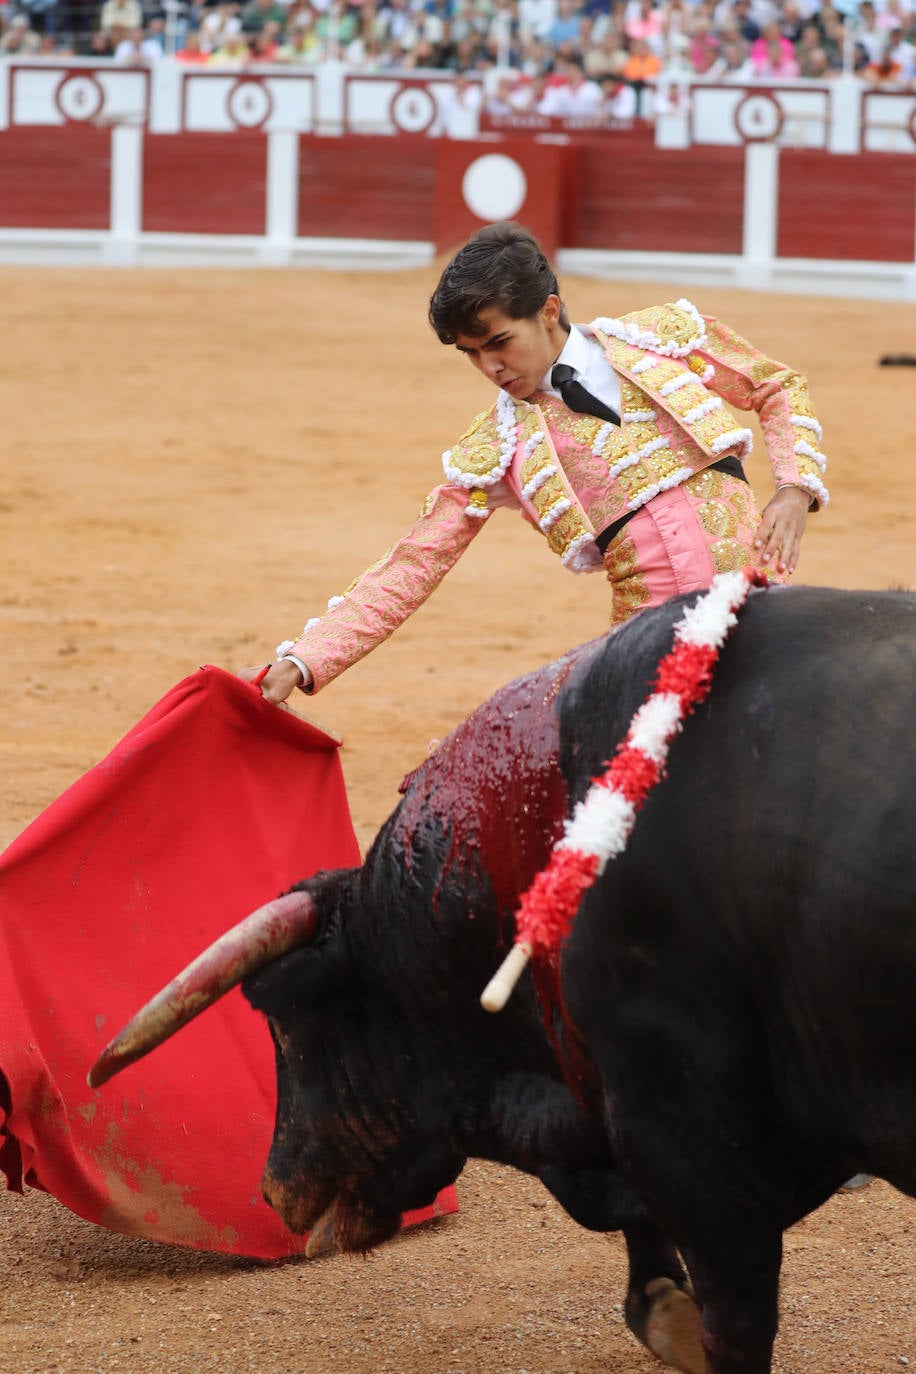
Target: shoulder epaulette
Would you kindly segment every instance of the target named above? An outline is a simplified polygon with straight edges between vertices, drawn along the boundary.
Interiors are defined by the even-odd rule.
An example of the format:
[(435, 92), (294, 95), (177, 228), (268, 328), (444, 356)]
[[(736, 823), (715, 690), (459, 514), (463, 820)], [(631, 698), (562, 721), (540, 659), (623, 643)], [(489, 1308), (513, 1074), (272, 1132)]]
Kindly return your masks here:
[(692, 350), (703, 346), (706, 338), (705, 322), (693, 304), (684, 298), (674, 303), (667, 303), (631, 313), (619, 318), (601, 317), (592, 322), (592, 328), (631, 346), (673, 358), (685, 358)]
[(517, 420), (514, 403), (508, 395), (501, 393), (496, 403), (477, 417), (455, 445), (443, 453), (442, 458), (445, 475), (449, 481), (468, 488), (480, 488), (495, 484), (502, 478), (512, 460), (516, 442)]

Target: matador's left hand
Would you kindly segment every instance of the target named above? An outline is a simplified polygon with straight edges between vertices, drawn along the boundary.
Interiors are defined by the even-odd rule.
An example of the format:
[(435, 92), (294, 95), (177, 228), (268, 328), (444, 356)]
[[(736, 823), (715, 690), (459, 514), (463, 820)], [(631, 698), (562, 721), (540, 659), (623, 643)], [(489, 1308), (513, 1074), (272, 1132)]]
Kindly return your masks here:
[(755, 549), (762, 550), (761, 561), (765, 565), (775, 558), (777, 571), (791, 574), (795, 571), (811, 499), (810, 493), (803, 488), (795, 486), (787, 486), (778, 491), (765, 508), (755, 534), (754, 543)]

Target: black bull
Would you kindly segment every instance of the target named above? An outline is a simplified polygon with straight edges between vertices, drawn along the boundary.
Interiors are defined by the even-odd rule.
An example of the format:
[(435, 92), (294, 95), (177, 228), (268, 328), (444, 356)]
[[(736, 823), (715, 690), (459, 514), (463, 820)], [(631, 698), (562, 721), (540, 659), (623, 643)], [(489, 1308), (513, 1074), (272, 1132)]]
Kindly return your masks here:
[(753, 594), (723, 652), (711, 693), (672, 744), (667, 778), (651, 793), (626, 848), (584, 900), (558, 966), (525, 976), (503, 1014), (483, 1012), (478, 997), (512, 937), (512, 911), (561, 832), (563, 819), (623, 737), (670, 642), (683, 603), (670, 603), (496, 693), (405, 781), (403, 798), (358, 870), (319, 874), (253, 916), (174, 984), (106, 1052), (92, 1074), (96, 1084), (150, 1048), (247, 972), (245, 994), (269, 1019), (276, 1046), (279, 1104), (264, 1193), (295, 1231), (313, 1228), (311, 1248), (365, 1249), (395, 1232), (401, 1211), (427, 1204), (471, 1156), (501, 1161), (539, 1176), (579, 1223), (596, 1230), (623, 1229), (631, 1258), (626, 1320), (656, 1354), (692, 1374), (763, 1374), (771, 1368), (783, 1230), (823, 1202), (851, 1173), (867, 1170), (916, 1195), (916, 838), (914, 712), (916, 697), (916, 595), (803, 589)]

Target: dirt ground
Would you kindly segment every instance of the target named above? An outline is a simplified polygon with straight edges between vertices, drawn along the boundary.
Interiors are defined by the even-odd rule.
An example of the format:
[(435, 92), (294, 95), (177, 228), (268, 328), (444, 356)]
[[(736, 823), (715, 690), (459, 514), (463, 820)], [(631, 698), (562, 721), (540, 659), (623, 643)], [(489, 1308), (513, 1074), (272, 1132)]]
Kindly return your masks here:
[[(439, 454), (488, 400), (488, 385), (430, 334), (424, 313), (435, 270), (394, 274), (0, 271), (5, 344), (0, 475), (1, 617), (6, 688), (0, 713), (0, 847), (92, 764), (173, 684), (206, 661), (232, 669), (264, 660), (405, 529), (439, 472)], [(312, 1374), (636, 1374), (656, 1367), (622, 1325), (623, 1253), (620, 1242), (581, 1232), (530, 1179), (474, 1163), (459, 1182), (461, 1213), (401, 1236), (366, 1259), (339, 1257), (266, 1266), (126, 1239), (89, 1226), (40, 1193), (0, 1194), (0, 1372), (121, 1370), (178, 1374), (207, 1369)], [(309, 712), (345, 737), (343, 761), (358, 838), (364, 847), (395, 802), (397, 782), (441, 736), (496, 687), (602, 629), (608, 606), (602, 578), (572, 578), (518, 518), (501, 511), (435, 597), (391, 642), (317, 697)], [(833, 505), (810, 523), (797, 580), (867, 588), (916, 583), (911, 467), (916, 446), (916, 370), (876, 366), (881, 354), (914, 351), (913, 305), (810, 299), (692, 287), (685, 294), (809, 376), (824, 430)], [(872, 1374), (916, 1366), (916, 1203), (880, 1184), (838, 1197), (787, 1235), (778, 1374)], [(622, 311), (685, 293), (679, 284), (639, 285), (567, 280), (566, 298), (574, 319)], [(759, 494), (769, 491), (766, 463), (758, 451), (749, 470)]]

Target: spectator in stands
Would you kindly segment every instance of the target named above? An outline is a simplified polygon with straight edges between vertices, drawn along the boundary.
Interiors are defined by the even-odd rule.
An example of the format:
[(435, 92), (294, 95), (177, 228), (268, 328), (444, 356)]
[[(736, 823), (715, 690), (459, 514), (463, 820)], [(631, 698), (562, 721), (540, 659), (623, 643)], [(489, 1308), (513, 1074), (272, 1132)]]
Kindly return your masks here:
[(451, 10), (451, 0), (427, 0), (426, 4), (419, 8), (419, 26), (421, 37), (430, 43), (439, 46), (443, 45), (447, 42), (449, 35), (449, 25)]
[(812, 15), (811, 20), (819, 30), (821, 37), (821, 43), (828, 55), (831, 66), (837, 70), (842, 70), (845, 41), (845, 30), (843, 18), (828, 0)]
[[(57, 0), (18, 0), (17, 7), (19, 14), (26, 18), (28, 30), (39, 35), (54, 34), (59, 26), (58, 18)], [(41, 46), (40, 41), (35, 55), (38, 55)]]
[[(144, 32), (145, 55), (153, 61), (159, 60), (165, 53), (165, 15), (163, 11), (157, 10), (147, 16), (146, 26)], [(154, 54), (153, 48), (157, 50)]]
[(726, 35), (722, 41), (720, 53), (706, 74), (711, 78), (722, 81), (744, 82), (755, 76), (749, 53), (749, 44), (734, 30), (730, 35)]
[(380, 41), (376, 38), (371, 37), (365, 41), (359, 37), (350, 45), (351, 49), (358, 45), (362, 45), (358, 48), (356, 57), (352, 57), (348, 48), (347, 63), (357, 70), (370, 74), (377, 73), (385, 69), (387, 64), (387, 60), (384, 48)]
[(253, 63), (268, 64), (276, 61), (280, 46), (281, 26), (275, 21), (267, 21), (259, 32), (253, 34), (248, 38), (249, 48), (249, 61)]
[(821, 34), (816, 24), (808, 21), (803, 27), (795, 50), (801, 76), (831, 75), (835, 69), (831, 67), (829, 55), (821, 40)]
[(603, 92), (601, 86), (586, 77), (581, 61), (577, 59), (567, 59), (561, 63), (561, 70), (565, 80), (561, 83), (547, 88), (537, 108), (539, 113), (552, 117), (569, 117), (597, 116), (603, 103)]
[(791, 48), (787, 49), (779, 39), (767, 38), (761, 51), (755, 44), (751, 56), (751, 60), (755, 76), (766, 79), (793, 79), (799, 75), (799, 64)]
[(555, 49), (566, 43), (571, 43), (575, 48), (579, 45), (582, 22), (582, 17), (575, 0), (557, 0), (557, 14), (548, 31), (548, 39)]
[(439, 114), (443, 132), (453, 137), (467, 137), (476, 131), (478, 118), (484, 102), (482, 82), (473, 78), (468, 72), (458, 72), (451, 83), (444, 83), (445, 88), (439, 93)]
[(501, 75), (497, 81), (495, 89), (485, 98), (484, 107), (487, 114), (496, 118), (501, 118), (511, 116), (516, 113), (516, 108), (512, 101), (519, 84), (517, 75)]
[(638, 89), (655, 80), (661, 71), (661, 58), (650, 50), (647, 42), (642, 39), (631, 40), (629, 57), (623, 67), (621, 75)]
[(385, 0), (379, 11), (379, 18), (384, 26), (384, 41), (409, 50), (417, 40), (418, 34), (417, 22), (409, 4), (409, 0)]
[(697, 13), (693, 20), (687, 52), (691, 69), (698, 75), (706, 75), (719, 55), (720, 51), (720, 41), (713, 29), (711, 17), (703, 13)]
[(794, 0), (783, 0), (780, 16), (775, 20), (783, 37), (795, 48), (800, 39), (805, 20), (800, 7)]
[(521, 41), (521, 29), (518, 5), (518, 0), (497, 0), (489, 16), (486, 37), (496, 39), (501, 43), (506, 43), (517, 50)]
[[(314, 30), (301, 25), (293, 29), (279, 48), (275, 60), (283, 63), (307, 65), (317, 64), (321, 60), (322, 48)], [(348, 65), (365, 70), (372, 70), (367, 57), (368, 44), (363, 44), (359, 51), (359, 58), (347, 56)], [(369, 44), (375, 44), (380, 54), (381, 50), (378, 40), (370, 39)], [(353, 48), (356, 43), (362, 43), (362, 39), (355, 39), (349, 47)], [(381, 61), (375, 70), (380, 69)]]
[(902, 79), (908, 81), (916, 79), (916, 25), (908, 36), (902, 28), (891, 29), (889, 40), (894, 59), (900, 63)]
[(875, 7), (871, 0), (861, 0), (852, 28), (854, 39), (863, 46), (868, 54), (869, 64), (877, 64), (882, 58), (887, 44), (887, 34), (878, 23)]
[[(318, 17), (318, 10), (307, 0), (295, 0), (288, 10), (284, 31), (287, 36), (300, 31), (315, 33)], [(357, 21), (360, 29), (366, 21), (362, 10)], [(376, 10), (372, 6), (374, 15)]]
[(282, 29), (286, 21), (286, 9), (275, 0), (248, 0), (241, 11), (241, 28), (242, 32), (249, 35), (259, 33), (268, 22), (276, 22)]
[(191, 66), (196, 65), (200, 66), (207, 64), (208, 56), (201, 47), (199, 30), (189, 29), (186, 34), (183, 46), (175, 54), (175, 60), (185, 65)]
[(449, 35), (453, 44), (458, 45), (469, 40), (480, 41), (485, 34), (488, 26), (486, 18), (476, 9), (472, 0), (454, 0)]
[(799, 52), (799, 75), (806, 78), (817, 79), (826, 79), (835, 76), (835, 72), (831, 69), (827, 53), (823, 47), (818, 46)]
[(35, 56), (41, 46), (41, 36), (31, 27), (29, 17), (24, 14), (17, 14), (9, 21), (9, 25), (0, 39), (0, 55)]
[(532, 37), (527, 40), (523, 40), (520, 57), (520, 69), (525, 76), (530, 77), (544, 74), (550, 65), (551, 57), (548, 45), (540, 39)]
[(555, 14), (555, 0), (519, 0), (519, 15), (520, 31), (523, 43), (532, 38), (541, 40), (546, 39), (550, 26)]
[(637, 93), (631, 85), (612, 75), (605, 75), (601, 81), (602, 96), (601, 115), (616, 120), (632, 120), (638, 113)]
[(584, 60), (584, 67), (587, 75), (592, 79), (603, 83), (606, 77), (619, 78), (628, 56), (625, 38), (622, 27), (607, 27), (600, 42), (585, 53)]
[(547, 75), (543, 71), (530, 76), (524, 76), (516, 85), (511, 93), (510, 102), (515, 113), (520, 114), (535, 113), (547, 87)]
[(442, 52), (438, 45), (435, 45), (428, 40), (421, 37), (409, 52), (405, 65), (411, 70), (434, 70), (440, 68), (442, 64)]
[(200, 23), (199, 29), (201, 49), (210, 54), (222, 47), (229, 38), (237, 36), (241, 30), (240, 6), (230, 0), (225, 1), (207, 10)]
[(477, 34), (469, 34), (454, 45), (445, 58), (444, 65), (457, 73), (466, 72), (475, 69), (482, 46), (482, 40)]
[(884, 0), (883, 6), (879, 7), (877, 21), (879, 26), (888, 31), (898, 30), (903, 34), (909, 28), (914, 16), (914, 10), (907, 0)]
[(654, 4), (654, 0), (629, 0), (624, 11), (624, 27), (626, 36), (631, 40), (638, 40), (644, 42), (650, 51), (660, 55), (663, 47), (664, 12)]
[(869, 61), (865, 67), (862, 74), (865, 80), (872, 86), (895, 85), (900, 83), (902, 76), (902, 64), (895, 59), (891, 45), (887, 44), (877, 61)]
[(249, 43), (242, 33), (227, 34), (222, 44), (210, 54), (208, 65), (233, 70), (240, 70), (247, 65), (250, 55)]
[(749, 44), (756, 42), (761, 36), (761, 29), (752, 14), (750, 0), (722, 0), (714, 14), (714, 21), (720, 29), (727, 23), (733, 24), (742, 38)]
[(95, 31), (90, 35), (88, 57), (96, 59), (109, 59), (113, 57), (114, 49), (110, 33), (100, 29)]
[(357, 35), (359, 25), (357, 17), (345, 4), (343, 0), (330, 0), (330, 2), (318, 16), (314, 30), (321, 44), (325, 58), (338, 59), (346, 47)]
[(114, 44), (113, 58), (116, 62), (126, 65), (151, 66), (161, 59), (162, 51), (158, 43), (152, 39), (147, 39), (143, 28), (137, 28), (127, 32), (113, 27), (111, 33)]
[(104, 32), (111, 33), (115, 28), (130, 32), (142, 28), (144, 16), (140, 0), (104, 0), (99, 13), (99, 28)]
[(39, 48), (35, 56), (45, 58), (60, 58), (74, 56), (74, 49), (72, 44), (64, 38), (58, 38), (55, 34), (46, 33), (40, 36)]
[(775, 78), (790, 78), (798, 75), (798, 64), (792, 44), (782, 35), (778, 23), (774, 22), (765, 26), (760, 38), (752, 44), (750, 54), (755, 73), (758, 77)]
[[(695, 13), (694, 8), (683, 0), (668, 0), (661, 8), (662, 19), (661, 44), (661, 53), (669, 63), (677, 60), (680, 54), (686, 51), (689, 41), (689, 36)], [(705, 6), (700, 12), (708, 16), (708, 10)]]

